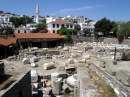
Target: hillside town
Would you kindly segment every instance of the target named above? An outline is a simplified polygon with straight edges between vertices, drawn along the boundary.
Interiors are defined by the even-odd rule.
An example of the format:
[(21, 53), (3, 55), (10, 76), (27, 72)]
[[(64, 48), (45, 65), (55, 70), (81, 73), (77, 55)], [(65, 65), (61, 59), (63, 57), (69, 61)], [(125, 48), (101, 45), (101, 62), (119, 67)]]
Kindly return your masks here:
[(130, 21), (122, 25), (113, 21), (111, 21), (106, 18), (104, 18), (98, 21), (92, 20), (84, 16), (76, 16), (72, 15), (62, 16), (40, 16), (40, 10), (39, 6), (37, 3), (35, 16), (20, 15), (14, 14), (7, 12), (0, 11), (0, 97), (130, 97), (130, 42), (129, 38), (130, 34), (129, 31), (124, 30), (130, 23)]

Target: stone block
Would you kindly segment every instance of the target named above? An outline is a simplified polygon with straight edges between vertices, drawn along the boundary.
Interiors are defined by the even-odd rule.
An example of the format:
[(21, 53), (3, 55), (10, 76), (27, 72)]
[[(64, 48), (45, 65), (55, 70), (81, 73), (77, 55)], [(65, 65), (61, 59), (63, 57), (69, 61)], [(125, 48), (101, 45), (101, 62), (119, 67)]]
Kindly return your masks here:
[(105, 68), (105, 62), (101, 60), (100, 59), (99, 65), (100, 67)]
[(31, 82), (37, 82), (38, 80), (38, 74), (36, 70), (31, 70)]
[(68, 47), (64, 47), (63, 49), (64, 51), (68, 51), (70, 49)]
[(61, 84), (62, 78), (54, 78), (52, 81), (52, 86), (53, 94), (57, 94), (58, 95), (60, 93), (61, 89)]
[(43, 93), (43, 97), (52, 97), (49, 95), (44, 95)]
[(35, 56), (30, 59), (30, 63), (33, 63), (38, 62), (38, 57)]
[(68, 63), (71, 64), (75, 63), (74, 62), (74, 61), (71, 57), (69, 60), (68, 58)]
[(69, 85), (65, 84), (62, 86), (62, 88), (65, 94), (66, 93), (70, 93), (71, 91), (68, 86)]
[(31, 63), (31, 67), (37, 67), (39, 65), (36, 63)]
[(58, 68), (58, 71), (65, 71), (65, 66), (64, 65), (60, 65)]
[(107, 60), (105, 66), (105, 70), (110, 74), (113, 76), (117, 75), (116, 74), (116, 69), (113, 65), (113, 61), (111, 60)]
[(30, 62), (28, 58), (23, 58), (23, 63), (26, 64), (30, 64)]
[(41, 50), (45, 51), (48, 51), (48, 48), (44, 48)]
[(86, 58), (84, 58), (77, 61), (80, 63), (86, 63)]
[(127, 86), (130, 86), (130, 72), (124, 70), (120, 70), (116, 72), (116, 76), (115, 76), (117, 80), (118, 80), (123, 84)]
[(48, 87), (49, 88), (42, 88), (42, 91), (44, 95), (50, 95), (52, 90), (52, 89)]
[(55, 63), (54, 62), (50, 62), (48, 63), (44, 63), (43, 68), (46, 70), (51, 69), (55, 67)]

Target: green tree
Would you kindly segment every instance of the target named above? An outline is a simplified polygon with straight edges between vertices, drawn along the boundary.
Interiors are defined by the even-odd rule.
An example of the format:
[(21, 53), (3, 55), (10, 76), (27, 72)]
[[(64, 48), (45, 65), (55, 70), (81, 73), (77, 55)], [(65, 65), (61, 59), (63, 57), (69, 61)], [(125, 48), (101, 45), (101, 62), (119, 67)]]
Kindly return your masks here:
[(95, 32), (103, 32), (104, 34), (104, 36), (108, 36), (110, 31), (111, 31), (112, 27), (113, 27), (112, 22), (108, 19), (104, 18), (98, 21), (97, 22), (95, 25)]
[(118, 35), (116, 34), (118, 30), (118, 24), (117, 23), (113, 21), (112, 24), (112, 28), (110, 32), (114, 32), (112, 34), (112, 36), (116, 37)]
[(36, 29), (35, 29), (30, 32), (35, 33), (37, 33), (41, 31), (41, 30), (45, 30), (47, 26), (45, 22), (47, 21), (43, 21), (43, 22), (38, 24)]
[(126, 37), (126, 38), (130, 36), (130, 22), (121, 22), (117, 25), (119, 26), (119, 31), (118, 29), (117, 33), (118, 38), (119, 36)]
[(83, 30), (84, 34), (85, 38), (86, 36), (91, 34), (89, 30), (88, 29), (85, 29)]
[(72, 40), (71, 34), (69, 33), (67, 33), (66, 40), (67, 45), (68, 44), (72, 44), (73, 41)]
[(81, 30), (81, 26), (78, 24), (76, 24), (74, 29), (78, 30), (79, 32)]
[(14, 35), (14, 30), (10, 27), (6, 26), (4, 27), (0, 27), (0, 35)]
[(67, 33), (71, 34), (72, 35), (77, 35), (78, 30), (74, 29), (68, 29), (65, 27), (60, 27), (62, 28), (58, 30), (58, 34), (63, 35), (67, 35)]
[(10, 22), (11, 22), (16, 26), (14, 27), (18, 27), (22, 25), (26, 26), (27, 23), (33, 23), (33, 22), (32, 18), (31, 18), (27, 16), (22, 16), (24, 17), (12, 17), (10, 18)]

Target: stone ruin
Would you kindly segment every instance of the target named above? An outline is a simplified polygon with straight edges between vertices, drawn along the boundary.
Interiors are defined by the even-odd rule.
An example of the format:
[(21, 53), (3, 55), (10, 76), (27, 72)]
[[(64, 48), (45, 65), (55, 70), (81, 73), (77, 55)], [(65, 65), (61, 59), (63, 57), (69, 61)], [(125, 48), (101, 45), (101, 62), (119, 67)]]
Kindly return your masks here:
[(0, 75), (3, 75), (4, 73), (4, 62), (0, 61)]

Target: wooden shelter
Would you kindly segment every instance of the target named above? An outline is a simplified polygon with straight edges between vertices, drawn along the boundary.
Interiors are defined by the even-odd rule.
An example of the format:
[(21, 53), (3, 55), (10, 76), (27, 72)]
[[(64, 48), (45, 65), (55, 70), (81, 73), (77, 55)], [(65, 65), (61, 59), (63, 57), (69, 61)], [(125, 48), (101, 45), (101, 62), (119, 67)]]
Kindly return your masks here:
[(61, 45), (63, 45), (64, 41), (64, 39), (65, 37), (55, 33), (17, 33), (16, 36), (17, 40), (21, 47), (22, 45), (22, 48), (35, 47), (43, 48), (46, 47), (50, 48), (51, 47), (55, 47)]

